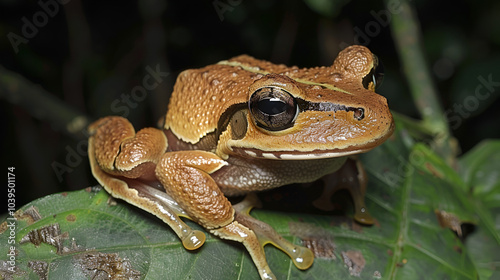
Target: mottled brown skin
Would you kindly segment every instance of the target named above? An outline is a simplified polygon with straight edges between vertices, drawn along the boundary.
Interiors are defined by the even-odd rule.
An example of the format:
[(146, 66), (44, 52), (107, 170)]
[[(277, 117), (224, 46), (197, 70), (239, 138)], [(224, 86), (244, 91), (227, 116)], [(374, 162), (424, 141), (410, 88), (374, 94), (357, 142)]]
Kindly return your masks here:
[[(352, 46), (342, 51), (332, 66), (300, 69), (258, 60), (245, 55), (202, 68), (182, 72), (177, 79), (162, 129), (148, 128), (136, 132), (126, 119), (119, 117), (106, 117), (90, 125), (89, 156), (93, 174), (109, 193), (158, 216), (172, 227), (187, 249), (196, 249), (206, 240), (203, 234), (186, 226), (178, 216), (188, 217), (219, 237), (240, 242), (247, 248), (263, 279), (275, 279), (266, 262), (262, 246), (271, 242), (290, 256), (298, 268), (306, 269), (312, 265), (313, 256), (310, 250), (290, 243), (282, 238), (269, 226), (250, 217), (248, 213), (252, 207), (245, 201), (241, 207), (232, 206), (224, 195), (238, 195), (277, 187), (294, 182), (311, 182), (327, 175), (335, 174), (345, 176), (355, 184), (339, 184), (325, 192), (330, 195), (339, 188), (346, 188), (353, 194), (357, 221), (369, 224), (374, 222), (364, 207), (365, 177), (360, 164), (356, 163), (352, 155), (367, 151), (379, 145), (391, 135), (394, 124), (385, 98), (375, 93), (375, 83), (363, 84), (363, 80), (377, 64), (376, 57), (364, 46)], [(259, 99), (269, 94), (283, 98), (282, 103), (275, 102), (278, 97), (271, 98), (278, 106), (268, 110)]]
[(224, 162), (213, 153), (202, 151), (181, 151), (174, 153), (167, 153), (161, 159), (156, 172), (158, 179), (165, 185), (172, 186), (165, 189), (168, 195), (177, 198), (177, 202), (182, 205), (183, 209), (201, 225), (208, 229), (218, 228), (227, 225), (233, 221), (234, 211), (230, 202), (226, 199), (216, 183), (209, 174), (218, 169)]
[[(292, 132), (280, 135), (284, 139), (274, 140), (270, 143), (266, 141), (268, 135), (261, 132), (254, 132), (248, 137), (249, 145), (264, 150), (277, 150), (284, 143), (292, 143), (288, 149), (301, 150), (308, 152), (312, 149), (330, 149), (338, 147), (342, 149), (349, 147), (356, 149), (356, 144), (367, 150), (380, 144), (392, 130), (392, 115), (388, 112), (386, 99), (370, 90), (363, 87), (362, 78), (368, 74), (373, 66), (373, 56), (364, 46), (353, 46), (341, 52), (331, 67), (301, 68), (289, 67), (255, 59), (246, 55), (242, 55), (229, 60), (226, 64), (211, 65), (200, 69), (186, 70), (179, 75), (168, 109), (165, 128), (171, 129), (178, 138), (191, 143), (196, 143), (204, 136), (216, 130), (219, 117), (233, 104), (247, 102), (250, 94), (265, 82), (267, 73), (276, 73), (284, 76), (281, 81), (274, 81), (274, 84), (283, 86), (296, 96), (312, 102), (330, 101), (347, 106), (364, 108), (366, 117), (361, 122), (342, 115), (335, 118), (337, 123), (324, 123), (316, 118), (329, 118), (328, 113), (305, 112), (299, 116)], [(238, 65), (256, 68), (252, 72), (228, 64)], [(328, 89), (323, 87), (336, 87), (351, 94)], [(316, 135), (324, 128), (331, 128), (323, 135)], [(200, 106), (186, 108), (185, 104), (199, 104)], [(309, 84), (294, 82), (289, 80), (299, 80), (308, 82)], [(330, 135), (331, 140), (325, 139), (324, 135)], [(342, 141), (343, 136), (348, 139)], [(196, 91), (196, 95), (190, 93)]]

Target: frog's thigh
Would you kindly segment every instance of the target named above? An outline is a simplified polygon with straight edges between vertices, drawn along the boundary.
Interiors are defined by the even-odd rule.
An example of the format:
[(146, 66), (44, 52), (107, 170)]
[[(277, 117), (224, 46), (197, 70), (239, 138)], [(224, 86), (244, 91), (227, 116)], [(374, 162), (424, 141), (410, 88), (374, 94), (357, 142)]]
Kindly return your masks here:
[(155, 171), (157, 177), (164, 187), (167, 194), (171, 196), (188, 214), (188, 215), (198, 223), (208, 229), (217, 228), (226, 225), (233, 221), (234, 210), (231, 204), (223, 194), (216, 183), (209, 175), (227, 164), (226, 162), (213, 153), (202, 151), (177, 151), (165, 153), (159, 161)]

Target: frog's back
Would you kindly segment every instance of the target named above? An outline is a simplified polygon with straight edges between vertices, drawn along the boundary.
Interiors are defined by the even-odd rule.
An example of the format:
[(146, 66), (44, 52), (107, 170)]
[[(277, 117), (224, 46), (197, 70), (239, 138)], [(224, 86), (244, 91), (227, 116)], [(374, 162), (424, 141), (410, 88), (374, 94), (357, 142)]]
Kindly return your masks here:
[[(262, 77), (264, 73), (286, 71), (287, 67), (283, 65), (275, 65), (271, 63), (255, 59), (245, 54), (232, 59), (198, 69), (192, 69), (184, 71), (179, 75), (175, 84), (166, 117), (165, 128), (170, 129), (179, 138), (186, 142), (195, 143), (208, 134), (216, 130), (220, 116), (233, 104), (247, 103), (249, 86), (256, 80)], [(261, 71), (265, 67), (265, 71)]]

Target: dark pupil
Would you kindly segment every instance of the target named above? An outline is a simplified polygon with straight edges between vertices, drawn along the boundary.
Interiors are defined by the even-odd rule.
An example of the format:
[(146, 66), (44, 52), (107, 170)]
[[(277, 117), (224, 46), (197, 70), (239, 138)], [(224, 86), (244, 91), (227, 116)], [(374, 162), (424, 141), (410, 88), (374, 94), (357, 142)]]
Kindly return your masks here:
[(282, 130), (291, 127), (297, 114), (298, 107), (294, 98), (291, 94), (281, 88), (269, 87), (265, 87), (255, 91), (250, 98), (248, 105), (252, 115), (257, 125), (267, 130), (272, 131)]
[(287, 104), (285, 103), (281, 100), (277, 98), (267, 98), (259, 101), (257, 106), (260, 111), (266, 114), (270, 115), (274, 115), (279, 114), (285, 111), (286, 111)]
[(384, 69), (383, 65), (380, 60), (377, 60), (377, 61), (376, 65), (372, 68), (368, 75), (363, 78), (363, 86), (368, 89), (371, 82), (375, 86), (373, 87), (377, 88), (381, 85), (384, 77)]

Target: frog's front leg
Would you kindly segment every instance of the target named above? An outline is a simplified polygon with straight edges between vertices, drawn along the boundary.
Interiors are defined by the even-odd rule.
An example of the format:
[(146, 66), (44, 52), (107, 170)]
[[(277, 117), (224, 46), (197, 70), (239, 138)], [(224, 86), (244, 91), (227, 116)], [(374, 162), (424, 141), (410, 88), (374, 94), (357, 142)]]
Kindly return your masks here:
[(313, 204), (317, 207), (326, 211), (332, 210), (333, 206), (330, 200), (334, 193), (343, 189), (347, 190), (350, 194), (354, 203), (354, 219), (358, 222), (364, 224), (371, 225), (375, 223), (375, 219), (369, 213), (365, 203), (366, 186), (367, 184), (366, 174), (360, 161), (355, 157), (349, 157), (341, 168), (333, 173), (325, 176), (321, 179), (325, 182), (325, 187), (323, 193)]
[(180, 151), (166, 153), (159, 162), (156, 169), (156, 175), (166, 190), (167, 194), (177, 201), (192, 219), (215, 235), (221, 238), (241, 242), (248, 250), (257, 268), (262, 279), (275, 279), (267, 263), (262, 245), (253, 231), (234, 220), (235, 211), (216, 183), (210, 175), (227, 164), (226, 162), (213, 153), (202, 151)]
[(89, 126), (90, 137), (88, 151), (92, 173), (99, 182), (112, 196), (126, 201), (157, 216), (170, 226), (182, 241), (185, 248), (191, 250), (199, 248), (205, 241), (205, 236), (203, 232), (190, 229), (177, 215), (183, 215), (182, 210), (171, 207), (162, 197), (157, 189), (150, 185), (158, 185), (154, 173), (158, 159), (164, 154), (167, 148), (167, 141), (163, 132), (154, 128), (146, 128), (136, 133), (132, 125), (126, 119), (119, 117), (106, 117), (95, 122)]
[(308, 248), (296, 245), (286, 240), (269, 225), (250, 216), (251, 208), (260, 206), (260, 202), (255, 193), (249, 193), (244, 200), (234, 206), (236, 213), (235, 219), (239, 222), (252, 229), (260, 240), (261, 245), (271, 244), (284, 252), (289, 256), (296, 267), (302, 270), (308, 269), (313, 264), (314, 258), (313, 252)]

